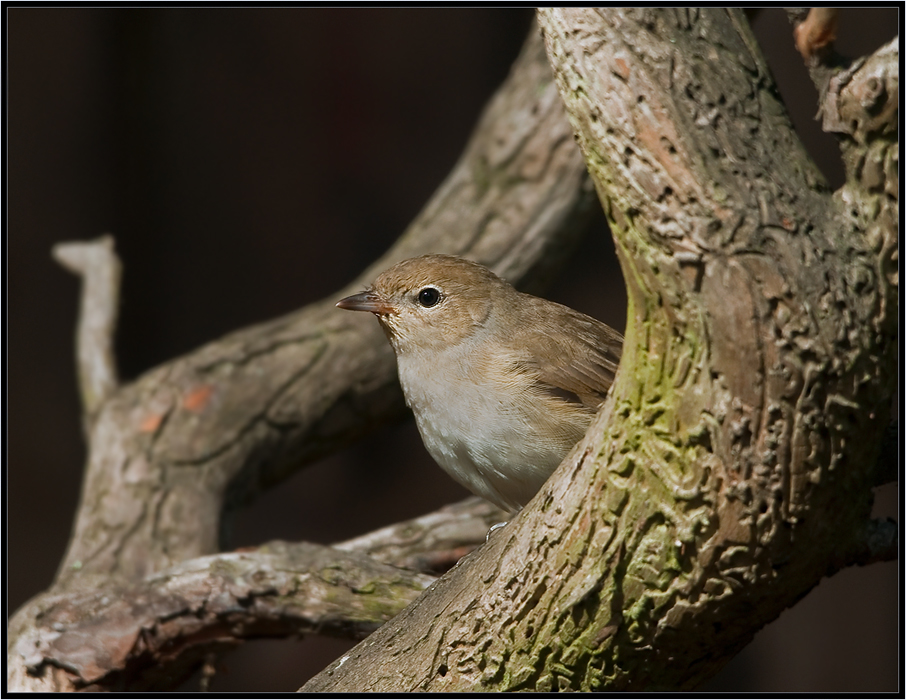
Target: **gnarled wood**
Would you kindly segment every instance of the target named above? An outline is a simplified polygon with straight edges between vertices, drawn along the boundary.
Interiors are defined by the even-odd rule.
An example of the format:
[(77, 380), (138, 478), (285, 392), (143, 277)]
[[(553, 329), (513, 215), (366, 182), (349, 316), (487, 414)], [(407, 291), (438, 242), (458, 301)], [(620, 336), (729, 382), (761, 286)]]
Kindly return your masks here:
[[(330, 297), (296, 313), (234, 333), (149, 372), (111, 397), (104, 405), (91, 432), (88, 468), (74, 536), (59, 573), (60, 584), (92, 571), (139, 577), (181, 560), (217, 550), (222, 513), (305, 464), (385, 422), (404, 415), (393, 354), (373, 320), (336, 311), (334, 301), (370, 282), (379, 270), (397, 260), (430, 251), (454, 252), (482, 261), (506, 277), (530, 286), (541, 282), (563, 258), (590, 207), (581, 161), (563, 118), (562, 108), (537, 36), (526, 47), (511, 76), (485, 114), (459, 164), (398, 243), (355, 282)], [(199, 527), (183, 527), (188, 514)]]
[(307, 691), (645, 690), (691, 688), (712, 675), (764, 625), (839, 566), (857, 561), (855, 545), (881, 534), (869, 524), (873, 467), (889, 404), (895, 358), (896, 306), (896, 230), (889, 219), (856, 217), (824, 183), (793, 132), (743, 14), (720, 9), (558, 9), (539, 12), (548, 50), (574, 128), (616, 239), (630, 298), (624, 353), (612, 394), (588, 434), (526, 509), (404, 612), (302, 688)]
[[(423, 597), (308, 684), (305, 690), (504, 690), (689, 688), (709, 676), (765, 623), (836, 568), (896, 555), (896, 526), (870, 521), (871, 487), (882, 476), (874, 466), (892, 388), (897, 314), (896, 44), (828, 78), (825, 123), (842, 135), (850, 181), (831, 194), (799, 146), (741, 13), (717, 9), (601, 10), (568, 8), (542, 12), (548, 48), (582, 150), (613, 227), (631, 297), (626, 349), (614, 391), (592, 428), (529, 507), (431, 587)], [(201, 575), (196, 555), (216, 551), (223, 509), (401, 409), (390, 350), (373, 323), (332, 310), (339, 293), (317, 306), (229, 336), (109, 394), (93, 423), (89, 464), (75, 536), (54, 588), (27, 604), (10, 621), (8, 681), (15, 690), (72, 690), (112, 682), (140, 655), (141, 626), (167, 624), (160, 616), (133, 615), (123, 625), (121, 601), (147, 601), (177, 628), (188, 603), (166, 598), (164, 578), (182, 568), (186, 592)], [(482, 121), (461, 163), (399, 244), (346, 291), (354, 290), (395, 259), (434, 249), (470, 254), (512, 279), (530, 278), (558, 258), (588, 205), (583, 172), (537, 44), (530, 41), (511, 78)], [(423, 517), (413, 529), (416, 543), (401, 542), (406, 526), (344, 544), (413, 566), (440, 566), (481, 536), (475, 524), (491, 513), (468, 512), (468, 533), (441, 534), (443, 518)], [(204, 605), (214, 644), (185, 644), (155, 672), (176, 675), (244, 634), (218, 625), (233, 603), (268, 598), (247, 568), (221, 608)], [(94, 614), (106, 612), (113, 663), (100, 667), (102, 646), (84, 643)], [(265, 630), (272, 608), (245, 608), (247, 629)], [(377, 566), (389, 581), (425, 581)], [(207, 561), (230, 565), (254, 555), (224, 555)], [(346, 600), (336, 613), (352, 621), (357, 604)], [(77, 641), (62, 651), (53, 645), (68, 634)], [(214, 589), (232, 574), (223, 571), (208, 583)]]
[(199, 666), (250, 639), (314, 634), (361, 639), (399, 612), (436, 579), (430, 574), (445, 570), (484, 541), (489, 528), (504, 515), (498, 508), (473, 497), (426, 515), (372, 532), (330, 547), (308, 543), (269, 542), (261, 547), (191, 559), (136, 582), (105, 581), (99, 588), (80, 588), (38, 597), (14, 620), (9, 632), (16, 642), (9, 652), (17, 659), (7, 679), (10, 689), (51, 692), (169, 690)]
[(538, 290), (546, 284), (580, 237), (596, 202), (573, 138), (537, 31), (534, 27), (511, 73), (487, 107), (458, 164), (395, 246), (346, 288), (296, 313), (236, 332), (155, 369), (106, 396), (90, 424), (88, 461), (73, 535), (53, 588), (20, 609), (10, 622), (9, 673), (18, 690), (41, 689), (45, 680), (27, 671), (16, 639), (37, 623), (33, 616), (47, 598), (66, 592), (119, 588), (190, 559), (218, 551), (229, 511), (302, 466), (373, 429), (405, 415), (393, 354), (374, 320), (337, 311), (334, 301), (368, 284), (380, 270), (401, 259), (428, 252), (456, 253), (478, 260), (521, 287)]

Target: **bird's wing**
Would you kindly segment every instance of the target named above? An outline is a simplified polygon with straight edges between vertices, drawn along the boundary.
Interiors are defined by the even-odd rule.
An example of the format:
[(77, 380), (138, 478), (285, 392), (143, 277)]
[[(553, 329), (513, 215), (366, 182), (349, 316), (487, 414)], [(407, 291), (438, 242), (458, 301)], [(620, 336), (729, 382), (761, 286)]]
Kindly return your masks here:
[(564, 306), (547, 302), (544, 306), (544, 320), (534, 328), (522, 330), (533, 336), (531, 343), (519, 343), (523, 347), (534, 348), (524, 360), (527, 369), (535, 373), (542, 392), (582, 406), (586, 410), (595, 411), (606, 397), (619, 363), (622, 345), (622, 336), (601, 322)]

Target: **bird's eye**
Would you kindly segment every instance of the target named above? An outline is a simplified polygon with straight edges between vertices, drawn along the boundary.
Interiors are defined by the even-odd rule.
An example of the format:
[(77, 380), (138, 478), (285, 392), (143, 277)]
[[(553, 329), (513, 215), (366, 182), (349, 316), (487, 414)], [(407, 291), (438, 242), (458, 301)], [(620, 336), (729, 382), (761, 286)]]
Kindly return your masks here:
[(425, 287), (418, 292), (417, 296), (417, 300), (420, 305), (426, 308), (432, 307), (438, 303), (441, 297), (440, 291), (432, 287)]

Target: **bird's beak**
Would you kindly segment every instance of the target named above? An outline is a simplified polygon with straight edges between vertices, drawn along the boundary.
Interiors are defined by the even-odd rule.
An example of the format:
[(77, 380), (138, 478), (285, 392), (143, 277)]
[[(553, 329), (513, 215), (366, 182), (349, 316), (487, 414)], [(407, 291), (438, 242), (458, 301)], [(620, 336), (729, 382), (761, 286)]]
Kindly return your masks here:
[(373, 292), (366, 291), (342, 299), (336, 303), (336, 306), (342, 309), (358, 311), (366, 311), (381, 315), (386, 315), (396, 312), (395, 308)]

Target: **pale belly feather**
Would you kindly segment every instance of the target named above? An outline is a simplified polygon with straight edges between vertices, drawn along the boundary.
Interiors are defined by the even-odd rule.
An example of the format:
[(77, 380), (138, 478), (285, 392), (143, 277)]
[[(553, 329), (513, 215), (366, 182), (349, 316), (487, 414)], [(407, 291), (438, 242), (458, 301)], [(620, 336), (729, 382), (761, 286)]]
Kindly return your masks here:
[[(580, 424), (555, 440), (545, 440), (538, 437), (539, 428), (551, 420), (543, 401), (539, 399), (505, 400), (512, 392), (500, 392), (484, 376), (480, 382), (445, 381), (443, 376), (456, 377), (451, 371), (440, 373), (429, 363), (413, 363), (399, 362), (400, 378), (408, 404), (412, 409), (426, 449), (440, 466), (455, 480), (473, 492), (508, 510), (517, 510), (533, 496), (560, 462), (565, 453), (582, 435), (585, 426)], [(417, 364), (430, 372), (418, 372), (412, 368)], [(476, 371), (470, 366), (459, 371)]]

